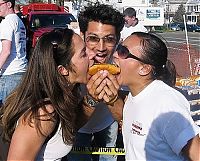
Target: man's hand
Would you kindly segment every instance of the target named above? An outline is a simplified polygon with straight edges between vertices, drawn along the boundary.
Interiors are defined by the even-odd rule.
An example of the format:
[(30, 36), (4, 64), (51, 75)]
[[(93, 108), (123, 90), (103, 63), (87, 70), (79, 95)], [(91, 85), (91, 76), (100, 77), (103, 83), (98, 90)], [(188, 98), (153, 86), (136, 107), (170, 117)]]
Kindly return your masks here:
[(104, 88), (102, 92), (100, 93), (99, 97), (103, 96), (102, 97), (102, 98), (105, 102), (109, 104), (109, 103), (113, 103), (117, 100), (119, 87), (120, 87), (115, 76), (109, 73), (108, 74), (104, 81), (106, 81), (106, 86), (104, 86)]
[(89, 95), (93, 97), (94, 99), (98, 100), (102, 100), (104, 93), (103, 91), (103, 93), (101, 92), (105, 89), (104, 88), (107, 84), (106, 77), (108, 76), (108, 72), (106, 71), (102, 71), (104, 70), (97, 72), (96, 74), (91, 77), (87, 84), (87, 88)]
[(110, 111), (115, 119), (119, 122), (122, 118), (122, 114), (124, 102), (124, 97), (122, 97), (120, 92), (119, 91), (119, 87), (120, 87), (115, 76), (109, 73), (107, 72), (109, 71), (103, 70), (105, 71), (100, 71), (91, 77), (87, 85), (88, 92), (90, 96), (99, 101), (103, 101), (107, 104)]
[(108, 103), (112, 101), (117, 98), (118, 95), (119, 85), (115, 76), (109, 73), (108, 71), (104, 70), (98, 72), (90, 78), (89, 82), (87, 84), (88, 93), (95, 99), (101, 101), (99, 100), (104, 100), (105, 103)]

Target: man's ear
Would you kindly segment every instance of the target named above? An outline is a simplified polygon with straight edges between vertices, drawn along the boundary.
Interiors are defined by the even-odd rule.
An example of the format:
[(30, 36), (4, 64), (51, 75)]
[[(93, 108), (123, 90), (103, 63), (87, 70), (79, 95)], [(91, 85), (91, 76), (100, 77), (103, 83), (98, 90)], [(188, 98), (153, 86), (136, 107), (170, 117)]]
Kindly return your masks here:
[(60, 65), (58, 67), (58, 71), (61, 75), (66, 76), (70, 75), (69, 74), (68, 68), (67, 70), (64, 66)]
[(6, 4), (10, 9), (12, 5), (12, 3), (11, 2), (7, 2)]
[(139, 68), (139, 75), (144, 76), (149, 74), (149, 72), (150, 74), (152, 70), (152, 66), (148, 64), (144, 64), (140, 66), (142, 67)]

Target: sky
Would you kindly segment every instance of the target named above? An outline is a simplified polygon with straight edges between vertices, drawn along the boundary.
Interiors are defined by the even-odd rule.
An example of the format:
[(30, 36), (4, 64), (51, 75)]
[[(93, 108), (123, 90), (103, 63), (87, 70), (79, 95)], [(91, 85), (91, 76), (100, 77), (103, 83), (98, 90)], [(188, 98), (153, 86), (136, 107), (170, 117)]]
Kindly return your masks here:
[(15, 3), (18, 4), (26, 4), (26, 0), (16, 0)]

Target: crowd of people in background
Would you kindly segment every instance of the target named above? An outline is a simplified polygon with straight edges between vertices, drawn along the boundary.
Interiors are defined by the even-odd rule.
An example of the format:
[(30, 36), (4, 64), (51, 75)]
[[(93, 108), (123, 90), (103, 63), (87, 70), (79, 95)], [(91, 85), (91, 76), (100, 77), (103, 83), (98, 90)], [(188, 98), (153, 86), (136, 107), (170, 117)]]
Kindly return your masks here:
[[(199, 128), (191, 118), (189, 110), (190, 105), (186, 98), (174, 88), (176, 77), (176, 69), (172, 62), (168, 60), (168, 51), (166, 45), (159, 36), (148, 32), (146, 28), (140, 23), (136, 16), (135, 8), (126, 8), (122, 13), (108, 5), (96, 3), (86, 7), (78, 14), (78, 21), (80, 33), (67, 28), (63, 29), (58, 29), (45, 33), (39, 38), (29, 61), (26, 60), (26, 30), (22, 20), (18, 14), (19, 6), (15, 4), (15, 0), (0, 0), (0, 15), (4, 18), (0, 24), (0, 123), (1, 137), (9, 143), (7, 160), (36, 160), (40, 161), (51, 160), (74, 161), (117, 161), (117, 155), (101, 155), (77, 154), (70, 152), (73, 147), (116, 147), (118, 135), (122, 134), (121, 141), (125, 151), (125, 160), (199, 160), (200, 139), (199, 134)], [(89, 68), (96, 63), (101, 64), (114, 64), (120, 68), (120, 74), (112, 75), (106, 70), (101, 70), (92, 76), (88, 74)], [(2, 148), (0, 144), (0, 152)]]

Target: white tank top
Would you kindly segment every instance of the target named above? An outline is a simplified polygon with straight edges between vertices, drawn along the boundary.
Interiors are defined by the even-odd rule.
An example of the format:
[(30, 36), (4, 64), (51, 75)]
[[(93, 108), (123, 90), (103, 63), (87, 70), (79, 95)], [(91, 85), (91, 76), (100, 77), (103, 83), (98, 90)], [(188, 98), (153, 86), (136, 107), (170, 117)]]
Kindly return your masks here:
[(66, 145), (63, 141), (62, 135), (61, 124), (59, 124), (58, 129), (55, 134), (48, 142), (43, 145), (37, 157), (36, 161), (60, 161), (62, 157), (63, 157), (68, 154), (71, 150), (72, 146), (70, 145)]

